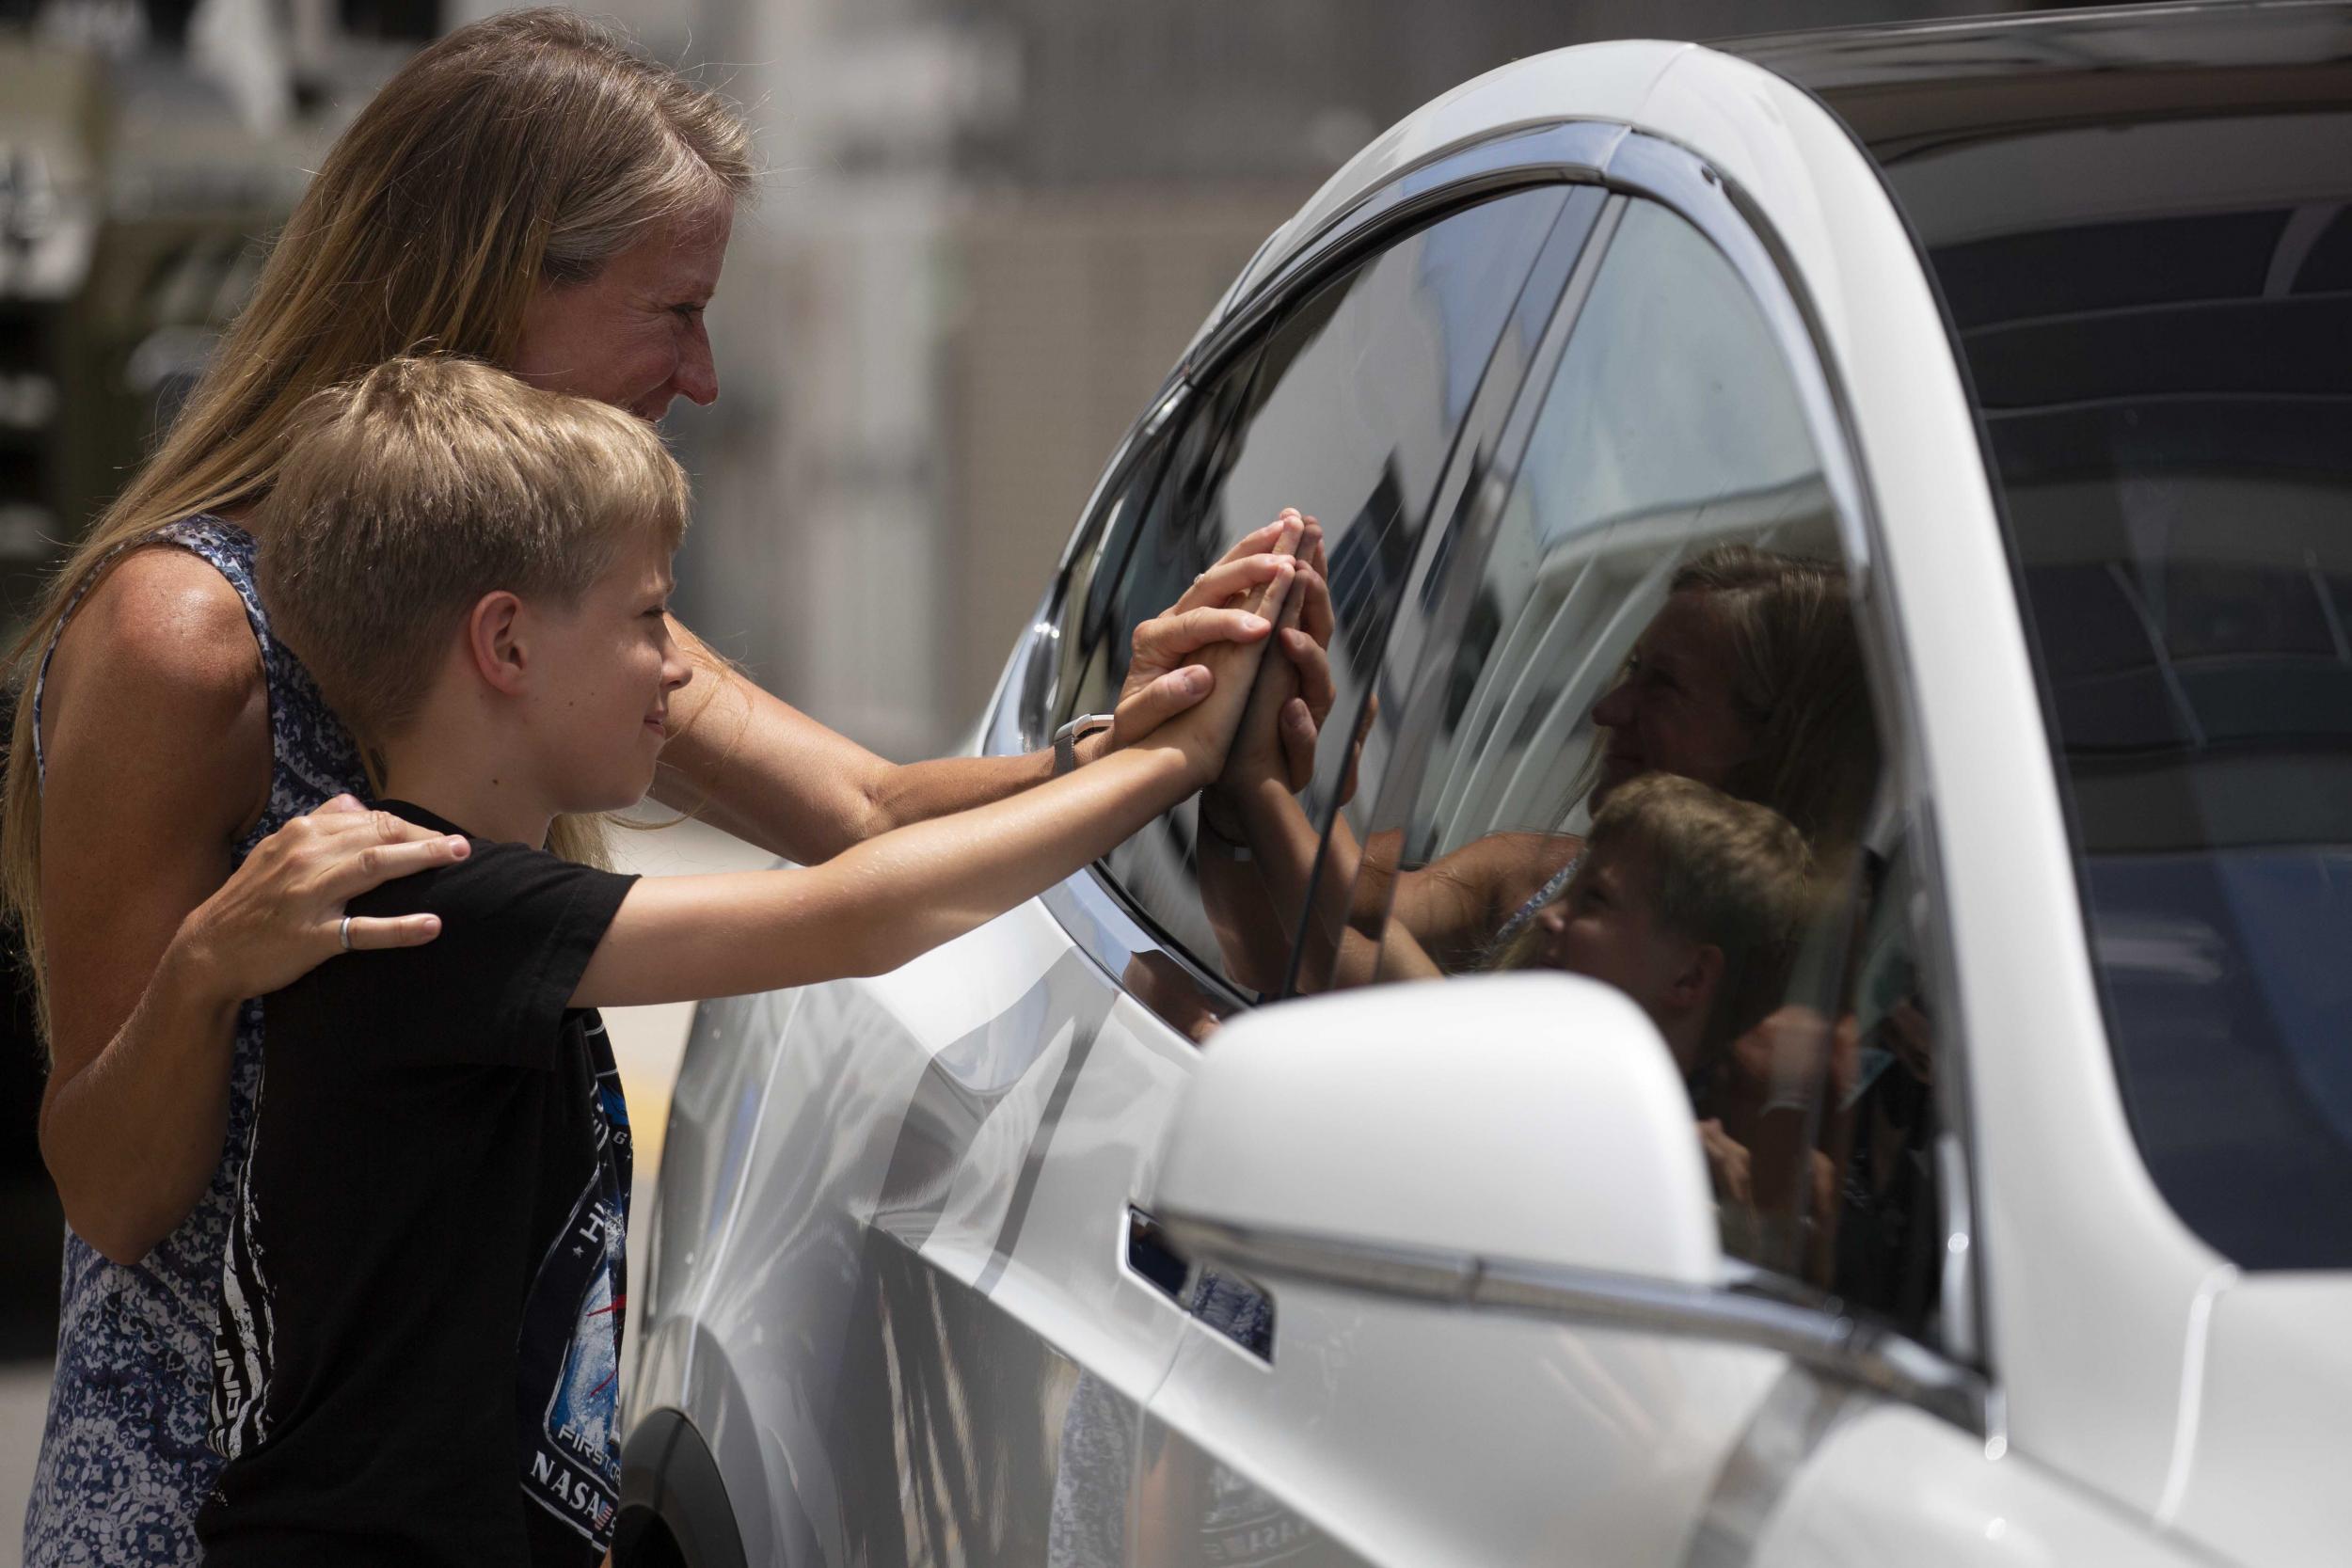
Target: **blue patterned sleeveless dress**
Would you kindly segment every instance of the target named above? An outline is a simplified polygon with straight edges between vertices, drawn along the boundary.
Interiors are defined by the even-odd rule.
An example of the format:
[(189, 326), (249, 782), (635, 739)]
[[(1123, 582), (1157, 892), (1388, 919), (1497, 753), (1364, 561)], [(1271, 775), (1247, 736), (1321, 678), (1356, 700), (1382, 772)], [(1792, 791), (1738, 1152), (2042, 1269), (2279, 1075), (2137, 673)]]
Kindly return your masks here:
[[(59, 1349), (40, 1459), (25, 1517), (25, 1568), (160, 1568), (199, 1560), (193, 1515), (222, 1463), (206, 1444), (213, 1344), (229, 1215), (250, 1135), (261, 1061), (262, 1005), (253, 1000), (238, 1017), (224, 1155), (202, 1199), (176, 1229), (134, 1268), (112, 1264), (69, 1228), (65, 1235)], [(294, 657), (274, 640), (255, 586), (253, 536), (220, 519), (201, 515), (162, 530), (152, 539), (187, 549), (215, 566), (238, 592), (259, 646), (265, 676), (274, 760), (267, 808), (232, 855), (238, 864), (264, 836), (342, 791), (369, 798), (358, 749)], [(36, 736), (48, 662), (46, 652), (34, 689)]]

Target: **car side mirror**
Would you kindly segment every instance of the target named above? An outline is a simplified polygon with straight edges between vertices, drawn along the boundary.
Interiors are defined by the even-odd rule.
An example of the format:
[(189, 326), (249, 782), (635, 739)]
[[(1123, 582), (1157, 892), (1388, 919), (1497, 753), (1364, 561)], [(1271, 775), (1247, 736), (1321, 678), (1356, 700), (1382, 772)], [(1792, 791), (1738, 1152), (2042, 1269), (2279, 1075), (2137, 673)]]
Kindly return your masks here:
[(1265, 1006), (1213, 1036), (1170, 1121), (1148, 1209), (1194, 1257), (1242, 1270), (1285, 1251), (1337, 1255), (1396, 1277), (1454, 1259), (1489, 1259), (1709, 1288), (1724, 1272), (1715, 1212), (1688, 1092), (1667, 1048), (1647, 1017), (1619, 991), (1591, 979), (1548, 972), (1377, 988)]

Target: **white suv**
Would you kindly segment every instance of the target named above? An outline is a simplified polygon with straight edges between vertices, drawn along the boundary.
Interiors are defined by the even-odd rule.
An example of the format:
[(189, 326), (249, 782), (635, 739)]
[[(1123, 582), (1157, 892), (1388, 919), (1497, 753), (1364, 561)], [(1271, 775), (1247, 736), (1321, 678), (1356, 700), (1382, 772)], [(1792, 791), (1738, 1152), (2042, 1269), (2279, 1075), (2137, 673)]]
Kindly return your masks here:
[[(1112, 462), (985, 717), (985, 750), (1031, 750), (1118, 690), (1129, 633), (1244, 532), (1295, 503), (1328, 531), (1336, 701), (1297, 809), (1334, 849), (1240, 942), (1217, 879), (1250, 867), (1189, 802), (1051, 894), (891, 974), (705, 1006), (690, 1043), (660, 1176), (624, 1470), (623, 1564), (1854, 1564), (2342, 1561), (2352, 1532), (2352, 9), (2159, 8), (1696, 45), (1624, 41), (1526, 59), (1459, 87), (1379, 137), (1264, 245)], [(1773, 1058), (1771, 1110), (1797, 1129), (1788, 1213), (1753, 1214), (1648, 1015), (1597, 981), (1428, 953), (1454, 980), (1347, 988), (1338, 945), (1396, 941), (1403, 913), (1352, 874), (1391, 844), (1390, 883), (1479, 845), (1571, 846), (1584, 829), (1592, 719), (1681, 568), (1726, 542), (1828, 564), (1851, 607), (1871, 708), (1856, 850), (1786, 976), (1785, 1008), (1836, 1025), (1839, 1050)]]

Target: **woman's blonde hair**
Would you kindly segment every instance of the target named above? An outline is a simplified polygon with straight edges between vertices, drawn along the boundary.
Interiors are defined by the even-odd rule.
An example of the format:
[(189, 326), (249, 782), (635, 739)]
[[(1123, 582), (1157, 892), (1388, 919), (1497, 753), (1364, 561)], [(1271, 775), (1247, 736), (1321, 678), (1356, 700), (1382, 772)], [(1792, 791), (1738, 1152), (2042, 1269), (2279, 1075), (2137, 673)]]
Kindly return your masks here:
[(1733, 651), (1732, 695), (1756, 737), (1748, 757), (1723, 781), (1727, 794), (1770, 807), (1795, 825), (1823, 861), (1835, 861), (1859, 841), (1878, 777), (1880, 751), (1847, 579), (1838, 562), (1801, 558), (1738, 544), (1715, 547), (1681, 565), (1670, 582), (1671, 593), (1704, 593), (1724, 619)]
[(412, 722), (454, 634), (482, 596), (501, 590), (571, 607), (640, 540), (675, 552), (687, 523), (689, 490), (684, 473), (650, 425), (607, 404), (535, 388), (482, 362), (447, 356), (402, 356), (310, 399), (294, 421), (278, 482), (251, 516), (261, 542), (257, 576), (278, 631), (303, 660), (331, 705), (367, 746), (395, 740)]
[[(255, 504), (276, 483), (291, 421), (312, 395), (394, 356), (424, 347), (511, 363), (534, 289), (588, 281), (654, 224), (700, 214), (750, 191), (755, 178), (747, 130), (718, 96), (636, 54), (614, 30), (557, 8), (508, 12), (456, 30), (405, 64), (338, 140), (279, 235), (248, 302), (156, 452), (70, 555), (6, 662), (19, 700), (8, 758), (4, 828), (0, 828), (0, 899), (18, 922), (46, 1034), (46, 981), (40, 904), (40, 798), (28, 680), (82, 589), (122, 550), (189, 515)], [(549, 846), (580, 859), (600, 858), (600, 832), (592, 820), (563, 819)]]
[[(1732, 653), (1730, 685), (1734, 706), (1750, 727), (1754, 744), (1722, 783), (1726, 793), (1777, 811), (1805, 834), (1817, 858), (1836, 863), (1858, 842), (1876, 784), (1881, 752), (1845, 574), (1836, 562), (1787, 555), (1740, 543), (1713, 547), (1679, 565), (1669, 581), (1669, 593), (1704, 594), (1722, 621)], [(1575, 776), (1573, 797), (1587, 800), (1599, 780), (1609, 739), (1603, 727)]]

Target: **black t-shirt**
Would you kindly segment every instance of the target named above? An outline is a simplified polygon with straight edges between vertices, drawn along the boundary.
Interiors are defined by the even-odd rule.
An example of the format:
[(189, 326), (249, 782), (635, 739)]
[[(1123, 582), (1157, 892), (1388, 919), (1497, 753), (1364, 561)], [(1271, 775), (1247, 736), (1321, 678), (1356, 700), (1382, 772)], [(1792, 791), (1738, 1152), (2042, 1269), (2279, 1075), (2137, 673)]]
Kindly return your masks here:
[[(387, 884), (350, 902), (353, 914), (439, 913), (442, 934), (423, 947), (338, 956), (265, 1001), (263, 1071), (253, 1140), (232, 1216), (215, 1356), (212, 1441), (229, 1462), (196, 1520), (208, 1564), (596, 1564), (610, 1544), (618, 1487), (617, 1367), (626, 1286), (624, 1238), (630, 1175), (629, 1132), (618, 1079), (597, 1014), (567, 1002), (633, 879), (580, 866), (530, 847), (474, 839), (469, 860)], [(384, 808), (440, 832), (462, 832), (421, 808), (388, 800)]]

